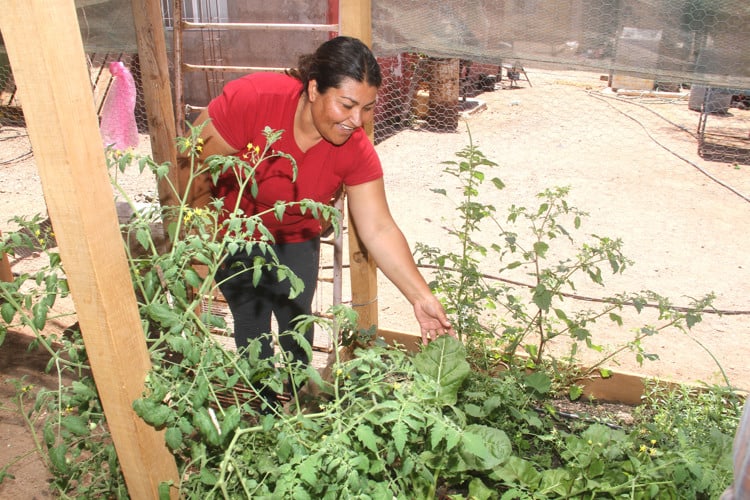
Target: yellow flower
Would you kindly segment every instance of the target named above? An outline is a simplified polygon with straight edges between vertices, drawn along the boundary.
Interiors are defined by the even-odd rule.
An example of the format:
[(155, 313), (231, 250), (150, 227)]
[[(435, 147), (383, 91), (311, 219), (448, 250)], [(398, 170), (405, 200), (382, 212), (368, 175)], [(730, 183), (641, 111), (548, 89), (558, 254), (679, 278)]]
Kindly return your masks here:
[(340, 368), (336, 370), (336, 377), (340, 377), (343, 373), (343, 370)]
[(657, 441), (656, 439), (651, 439), (650, 441), (651, 445), (655, 445)]
[(657, 453), (657, 449), (653, 448), (649, 448), (649, 455), (651, 456), (655, 456)]
[(648, 448), (645, 444), (643, 445), (641, 445), (639, 449), (640, 452), (645, 452), (649, 449)]
[(393, 389), (395, 390), (399, 390), (401, 388), (401, 384), (398, 382), (394, 382), (393, 385)]

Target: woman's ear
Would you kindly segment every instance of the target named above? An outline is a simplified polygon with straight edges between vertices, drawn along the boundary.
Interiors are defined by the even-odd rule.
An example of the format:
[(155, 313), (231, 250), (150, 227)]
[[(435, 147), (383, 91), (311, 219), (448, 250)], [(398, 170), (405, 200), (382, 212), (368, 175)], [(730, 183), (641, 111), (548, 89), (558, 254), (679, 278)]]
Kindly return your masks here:
[(313, 79), (310, 79), (307, 86), (307, 91), (308, 99), (311, 103), (312, 102), (316, 99), (318, 94), (317, 81)]

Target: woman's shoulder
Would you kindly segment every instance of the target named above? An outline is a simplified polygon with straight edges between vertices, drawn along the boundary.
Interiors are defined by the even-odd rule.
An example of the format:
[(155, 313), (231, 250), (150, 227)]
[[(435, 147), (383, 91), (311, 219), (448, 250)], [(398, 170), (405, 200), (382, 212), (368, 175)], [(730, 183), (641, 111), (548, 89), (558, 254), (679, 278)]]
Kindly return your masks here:
[(298, 94), (302, 89), (302, 85), (300, 81), (293, 77), (282, 73), (263, 72), (249, 74), (227, 84), (240, 88), (251, 88), (260, 94)]

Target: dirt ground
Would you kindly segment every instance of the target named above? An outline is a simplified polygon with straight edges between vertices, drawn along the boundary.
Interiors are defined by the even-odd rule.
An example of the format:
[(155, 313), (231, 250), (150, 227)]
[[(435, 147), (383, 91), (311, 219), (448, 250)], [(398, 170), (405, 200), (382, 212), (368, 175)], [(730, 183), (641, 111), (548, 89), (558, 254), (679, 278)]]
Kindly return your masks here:
[[(747, 362), (750, 277), (750, 166), (745, 162), (712, 161), (698, 155), (696, 133), (699, 115), (687, 107), (688, 96), (616, 96), (597, 73), (526, 68), (532, 86), (523, 80), (515, 90), (506, 87), (477, 95), (478, 104), (466, 118), (474, 142), (488, 158), (500, 164), (488, 177), (500, 177), (508, 187), (502, 191), (482, 190), (481, 200), (496, 206), (500, 220), (510, 205), (536, 207), (535, 194), (549, 187), (570, 186), (569, 204), (589, 213), (575, 238), (585, 240), (590, 233), (624, 240), (624, 254), (635, 263), (621, 275), (604, 277), (606, 289), (579, 281), (576, 296), (592, 299), (648, 289), (669, 297), (676, 306), (688, 305), (690, 298), (716, 293), (715, 307), (725, 314), (708, 314), (689, 334), (665, 331), (645, 340), (646, 350), (658, 354), (661, 360), (638, 366), (630, 355), (621, 356), (609, 365), (616, 369), (683, 382), (722, 383), (720, 365), (733, 386), (750, 390), (750, 366)], [(461, 202), (456, 180), (442, 172), (441, 162), (455, 159), (454, 154), (468, 144), (469, 136), (463, 120), (456, 132), (433, 132), (418, 125), (389, 137), (376, 146), (386, 171), (386, 186), (392, 211), (412, 246), (419, 242), (453, 251), (456, 246), (443, 229), (456, 222), (453, 202)], [(25, 128), (0, 128), (0, 231), (6, 233), (16, 228), (9, 218), (46, 212), (44, 202)], [(21, 418), (9, 409), (15, 389), (9, 381), (25, 376), (36, 386), (57, 383), (42, 374), (46, 362), (41, 355), (26, 352), (27, 338), (12, 332), (0, 349), (0, 468), (33, 447)], [(47, 498), (44, 472), (33, 453), (9, 469), (17, 478), (0, 484), (0, 498)], [(417, 332), (410, 306), (384, 277), (380, 276), (378, 298), (381, 328)], [(593, 328), (596, 342), (611, 350), (632, 338), (633, 329), (656, 321), (651, 310), (642, 315), (627, 314), (622, 329), (605, 324)], [(148, 176), (125, 175), (120, 183), (143, 201), (153, 201), (154, 183)], [(714, 120), (744, 124), (750, 131), (750, 111), (732, 108), (728, 114)], [(570, 298), (566, 305), (572, 310), (597, 307), (595, 302)], [(12, 262), (15, 273), (34, 267), (34, 256)], [(483, 243), (497, 242), (490, 227), (476, 237)], [(318, 305), (324, 309), (330, 292), (321, 284)], [(583, 362), (594, 363), (603, 355), (584, 353)], [(521, 274), (505, 277), (527, 282), (531, 277)], [(445, 188), (450, 199), (431, 192)], [(344, 300), (350, 295), (345, 277)], [(488, 263), (486, 273), (497, 271)], [(330, 256), (323, 255), (324, 265), (330, 262)], [(145, 137), (140, 147), (149, 148)]]

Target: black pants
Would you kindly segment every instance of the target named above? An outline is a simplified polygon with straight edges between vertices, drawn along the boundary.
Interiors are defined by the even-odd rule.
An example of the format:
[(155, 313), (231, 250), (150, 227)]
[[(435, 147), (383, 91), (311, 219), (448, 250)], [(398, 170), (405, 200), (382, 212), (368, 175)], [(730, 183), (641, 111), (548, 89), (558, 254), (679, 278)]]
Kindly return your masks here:
[[(316, 238), (307, 242), (279, 244), (272, 247), (281, 263), (289, 267), (304, 284), (304, 291), (293, 299), (289, 299), (290, 285), (288, 280), (278, 281), (276, 269), (265, 270), (257, 286), (253, 285), (253, 271), (242, 272), (242, 267), (251, 268), (255, 257), (264, 255), (256, 246), (249, 253), (243, 252), (229, 257), (223, 267), (217, 272), (216, 279), (233, 315), (235, 343), (238, 349), (246, 348), (252, 339), (258, 339), (261, 343), (261, 358), (271, 358), (275, 352), (271, 334), (271, 318), (273, 313), (277, 321), (279, 333), (295, 329), (293, 319), (300, 315), (308, 315), (312, 313), (312, 302), (318, 278), (320, 247), (320, 239)], [(295, 359), (309, 365), (310, 360), (305, 352), (290, 335), (279, 335), (280, 347)], [(305, 333), (305, 337), (312, 346), (314, 330), (309, 328)]]

